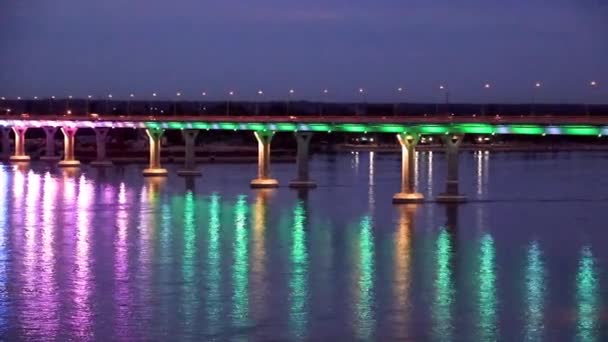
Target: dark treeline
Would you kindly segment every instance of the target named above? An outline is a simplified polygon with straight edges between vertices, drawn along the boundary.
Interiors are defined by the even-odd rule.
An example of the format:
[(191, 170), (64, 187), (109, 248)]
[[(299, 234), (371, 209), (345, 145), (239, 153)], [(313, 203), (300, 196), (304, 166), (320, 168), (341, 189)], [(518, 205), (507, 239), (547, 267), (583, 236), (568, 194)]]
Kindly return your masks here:
[(102, 115), (202, 115), (277, 115), (322, 115), (331, 116), (354, 115), (384, 116), (399, 115), (430, 115), (451, 113), (458, 115), (576, 115), (582, 114), (597, 115), (608, 115), (608, 105), (562, 104), (489, 104), (485, 105), (460, 103), (449, 104), (425, 103), (328, 103), (303, 101), (285, 102), (205, 102), (183, 101), (178, 102), (166, 101), (117, 101), (70, 99), (40, 100), (8, 100), (0, 101), (0, 113), (16, 115), (27, 113), (31, 115), (85, 115), (91, 113)]

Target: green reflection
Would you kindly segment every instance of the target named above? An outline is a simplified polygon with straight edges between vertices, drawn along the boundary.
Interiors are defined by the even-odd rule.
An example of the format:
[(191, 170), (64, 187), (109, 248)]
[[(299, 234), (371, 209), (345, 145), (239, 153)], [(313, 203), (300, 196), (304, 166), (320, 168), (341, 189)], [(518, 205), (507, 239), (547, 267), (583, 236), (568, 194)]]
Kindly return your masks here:
[(308, 254), (306, 244), (306, 233), (305, 229), (306, 213), (303, 202), (299, 201), (294, 209), (293, 216), (294, 218), (292, 242), (291, 261), (292, 266), (290, 284), (290, 326), (294, 336), (297, 340), (306, 338), (306, 331), (308, 320), (307, 314), (308, 310), (307, 306), (308, 298)]
[(496, 309), (497, 305), (496, 296), (496, 281), (495, 258), (495, 248), (493, 239), (489, 234), (485, 234), (481, 239), (479, 261), (480, 265), (478, 283), (479, 281), (479, 316), (478, 320), (480, 337), (479, 341), (493, 341), (497, 339), (496, 334), (497, 330), (496, 321)]
[(212, 333), (216, 333), (218, 326), (221, 312), (221, 293), (220, 289), (221, 279), (221, 271), (220, 264), (221, 254), (219, 238), (220, 218), (220, 206), (221, 198), (217, 193), (213, 193), (210, 198), (209, 213), (209, 231), (208, 248), (207, 263), (208, 269), (207, 276), (208, 296), (209, 302), (207, 315), (209, 320), (209, 327)]
[(183, 289), (184, 297), (182, 301), (185, 319), (183, 323), (187, 328), (191, 328), (194, 324), (193, 319), (194, 312), (193, 311), (196, 302), (195, 291), (195, 279), (194, 281), (195, 258), (196, 226), (194, 216), (195, 208), (194, 193), (190, 190), (186, 192), (184, 199), (184, 245), (182, 267), (182, 273), (184, 282)]
[(232, 282), (233, 282), (233, 311), (232, 315), (234, 323), (237, 327), (243, 327), (247, 322), (249, 313), (248, 310), (248, 288), (249, 260), (247, 219), (247, 204), (245, 195), (239, 195), (235, 207), (235, 224), (234, 253), (233, 258), (234, 258)]
[(579, 263), (576, 281), (577, 285), (578, 316), (577, 329), (577, 336), (579, 341), (596, 341), (598, 328), (598, 291), (599, 287), (595, 261), (589, 246), (585, 246), (582, 251), (581, 259)]
[(452, 339), (452, 306), (454, 291), (452, 277), (452, 269), (451, 262), (453, 251), (452, 242), (452, 238), (450, 234), (446, 229), (442, 229), (438, 236), (436, 244), (437, 251), (436, 260), (436, 271), (437, 269), (435, 288), (436, 293), (432, 311), (434, 322), (434, 328), (433, 332), (436, 340), (443, 341), (448, 341)]
[(374, 246), (371, 217), (367, 216), (362, 219), (360, 226), (360, 235), (359, 246), (360, 264), (359, 268), (360, 272), (358, 281), (359, 289), (359, 299), (357, 305), (357, 334), (359, 339), (364, 340), (370, 340), (374, 337), (375, 320), (373, 311), (374, 293), (374, 274), (375, 270), (374, 259)]
[(545, 285), (545, 280), (546, 272), (544, 263), (542, 259), (542, 252), (538, 243), (535, 240), (530, 246), (527, 253), (526, 276), (526, 301), (527, 307), (525, 333), (525, 341), (537, 341), (542, 340), (543, 334), (543, 317)]

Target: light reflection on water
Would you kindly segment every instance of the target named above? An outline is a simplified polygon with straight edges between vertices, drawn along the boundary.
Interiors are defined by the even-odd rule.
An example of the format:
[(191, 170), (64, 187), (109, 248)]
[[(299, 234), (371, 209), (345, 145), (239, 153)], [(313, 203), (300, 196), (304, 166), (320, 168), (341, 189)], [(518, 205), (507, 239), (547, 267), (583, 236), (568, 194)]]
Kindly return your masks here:
[[(295, 192), (284, 188), (271, 191), (251, 191), (245, 185), (217, 183), (228, 166), (210, 166), (201, 180), (185, 182), (171, 177), (167, 182), (133, 180), (109, 173), (101, 180), (94, 171), (65, 172), (45, 167), (0, 169), (0, 262), (0, 340), (264, 340), (274, 338), (284, 340), (503, 340), (520, 336), (531, 342), (557, 336), (567, 340), (600, 341), (605, 324), (602, 269), (608, 256), (601, 244), (605, 240), (603, 203), (594, 191), (599, 187), (586, 187), (590, 200), (535, 204), (506, 201), (473, 203), (457, 206), (424, 205), (392, 206), (389, 199), (400, 182), (386, 170), (399, 167), (399, 161), (371, 152), (366, 176), (350, 166), (357, 154), (336, 159), (342, 176), (319, 174), (319, 189)], [(470, 154), (461, 186), (475, 197), (478, 184), (482, 184), (482, 199), (496, 188), (503, 200), (510, 189), (525, 199), (539, 194), (525, 191), (531, 185), (487, 178), (490, 159), (495, 173), (501, 172), (500, 165), (511, 162), (498, 156)], [(442, 168), (441, 154), (420, 153), (418, 186), (423, 193), (440, 192), (444, 181), (429, 170)], [(557, 164), (541, 162), (540, 166), (513, 171), (513, 179), (543, 175)], [(577, 168), (570, 169), (574, 176), (564, 184), (579, 182), (584, 188), (589, 177), (576, 177)], [(323, 182), (334, 178), (349, 186), (332, 187)], [(554, 196), (557, 187), (549, 186), (540, 198)], [(278, 166), (278, 178), (292, 175)], [(349, 185), (350, 180), (364, 180), (362, 186)], [(127, 167), (122, 176), (139, 170)], [(558, 161), (567, 168), (567, 160)]]

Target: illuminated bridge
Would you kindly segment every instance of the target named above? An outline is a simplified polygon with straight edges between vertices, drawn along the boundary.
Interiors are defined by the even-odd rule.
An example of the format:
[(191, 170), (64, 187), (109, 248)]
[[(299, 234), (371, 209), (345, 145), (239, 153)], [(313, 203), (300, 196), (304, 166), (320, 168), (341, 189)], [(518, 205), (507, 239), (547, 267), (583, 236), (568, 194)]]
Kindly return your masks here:
[(46, 155), (40, 159), (54, 160), (54, 135), (59, 128), (64, 135), (64, 155), (58, 166), (67, 167), (77, 167), (81, 164), (76, 158), (74, 151), (75, 136), (78, 129), (92, 129), (96, 134), (97, 158), (91, 164), (95, 166), (110, 166), (111, 162), (106, 159), (106, 138), (111, 128), (129, 128), (145, 130), (149, 138), (150, 155), (148, 168), (143, 171), (144, 176), (162, 177), (167, 175), (167, 170), (161, 167), (161, 138), (165, 130), (181, 130), (185, 143), (185, 166), (177, 173), (184, 176), (195, 176), (200, 175), (196, 168), (194, 154), (195, 139), (201, 130), (217, 130), (252, 131), (258, 142), (258, 176), (250, 183), (253, 188), (278, 187), (278, 182), (270, 175), (270, 152), (272, 136), (277, 132), (293, 132), (297, 142), (297, 174), (290, 187), (314, 187), (315, 183), (309, 178), (308, 163), (310, 139), (314, 133), (344, 132), (349, 133), (380, 133), (395, 134), (402, 147), (402, 166), (401, 189), (393, 198), (394, 203), (418, 202), (423, 200), (423, 196), (416, 192), (411, 174), (414, 166), (414, 150), (422, 135), (437, 135), (442, 137), (446, 150), (448, 169), (446, 191), (437, 197), (437, 201), (456, 202), (465, 201), (458, 188), (458, 163), (459, 147), (465, 134), (488, 135), (560, 135), (599, 136), (608, 135), (608, 117), (588, 116), (584, 115), (576, 116), (459, 116), (443, 115), (421, 117), (393, 116), (380, 117), (360, 116), (147, 116), (100, 116), (94, 114), (87, 116), (5, 116), (0, 121), (4, 136), (3, 143), (7, 145), (10, 129), (15, 133), (14, 153), (9, 160), (13, 162), (27, 162), (31, 159), (25, 152), (26, 131), (32, 128), (42, 128), (46, 134)]

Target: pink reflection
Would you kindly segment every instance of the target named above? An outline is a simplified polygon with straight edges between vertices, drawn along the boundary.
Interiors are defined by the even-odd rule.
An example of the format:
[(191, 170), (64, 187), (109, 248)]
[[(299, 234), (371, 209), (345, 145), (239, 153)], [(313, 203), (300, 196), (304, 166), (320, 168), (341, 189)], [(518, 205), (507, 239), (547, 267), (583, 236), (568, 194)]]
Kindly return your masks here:
[[(76, 240), (75, 247), (75, 270), (73, 280), (73, 298), (74, 312), (71, 319), (77, 338), (85, 338), (90, 336), (94, 318), (91, 305), (93, 284), (92, 286), (91, 275), (90, 234), (92, 206), (95, 194), (92, 184), (87, 181), (84, 176), (80, 176), (78, 186), (78, 194), (76, 200), (76, 219), (74, 227)], [(64, 198), (69, 202), (72, 188), (69, 185)]]
[(116, 291), (114, 301), (117, 313), (116, 316), (115, 328), (118, 340), (123, 340), (127, 341), (131, 339), (131, 333), (129, 328), (130, 308), (133, 302), (129, 285), (128, 240), (128, 216), (129, 208), (127, 194), (125, 184), (121, 183), (119, 188), (118, 197), (118, 209), (116, 215), (116, 226), (117, 230), (116, 237), (114, 244), (114, 250), (115, 260), (114, 264), (115, 284)]

